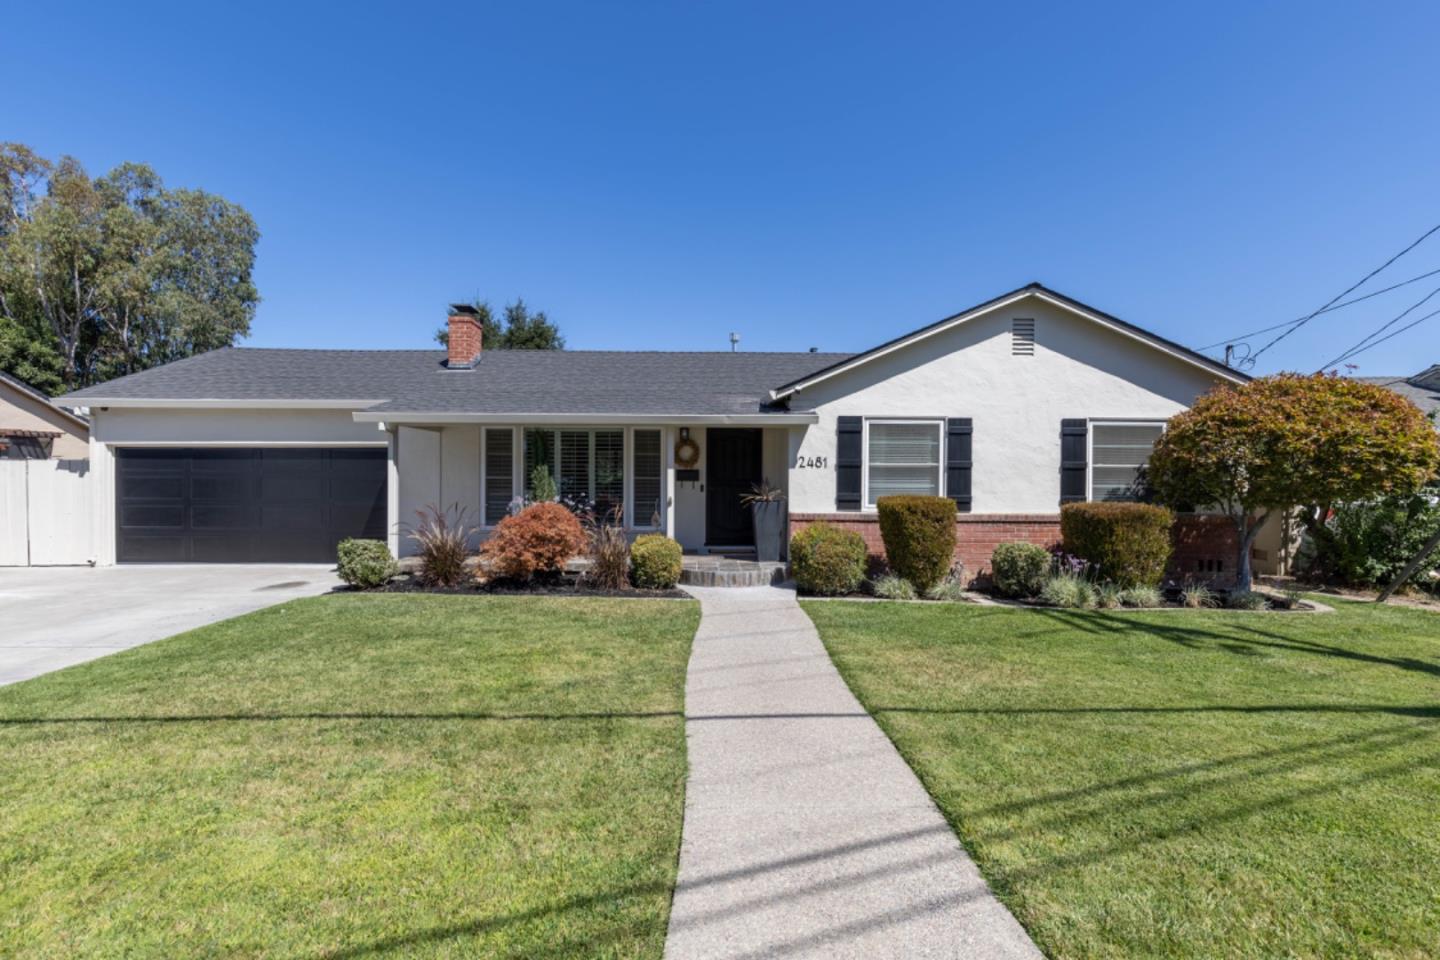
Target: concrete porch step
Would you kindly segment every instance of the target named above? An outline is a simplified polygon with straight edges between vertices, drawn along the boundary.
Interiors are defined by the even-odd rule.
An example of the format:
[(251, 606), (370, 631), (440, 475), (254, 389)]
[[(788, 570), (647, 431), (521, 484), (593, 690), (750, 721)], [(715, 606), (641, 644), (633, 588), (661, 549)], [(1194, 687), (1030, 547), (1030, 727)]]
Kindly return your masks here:
[(767, 562), (716, 555), (688, 555), (683, 558), (680, 582), (686, 585), (716, 587), (747, 587), (776, 585), (788, 580), (788, 564), (784, 562)]

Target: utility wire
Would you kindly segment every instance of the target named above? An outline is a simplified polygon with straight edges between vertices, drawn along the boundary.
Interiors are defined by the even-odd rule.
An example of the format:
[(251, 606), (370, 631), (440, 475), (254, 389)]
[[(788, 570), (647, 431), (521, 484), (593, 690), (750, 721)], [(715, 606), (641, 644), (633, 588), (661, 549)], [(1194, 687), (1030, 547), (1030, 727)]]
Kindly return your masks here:
[(1435, 315), (1435, 311), (1383, 337), (1376, 339), (1380, 334), (1440, 293), (1440, 287), (1437, 287), (1424, 297), (1381, 326), (1334, 359), (1321, 366), (1321, 371), (1335, 366), (1379, 344)]
[[(1428, 272), (1381, 289), (1334, 305), (1317, 312), (1315, 316), (1336, 311), (1348, 306), (1364, 301), (1426, 278), (1440, 274), (1440, 268)], [(1307, 318), (1301, 318), (1237, 335), (1212, 344), (1197, 348), (1198, 352), (1241, 341), (1249, 337), (1276, 330), (1303, 322)]]
[(1340, 293), (1314, 312), (1302, 318), (1293, 325), (1273, 338), (1251, 356), (1251, 360), (1256, 359), (1269, 349), (1302, 327), (1312, 319), (1351, 293), (1427, 239), (1433, 234), (1440, 230), (1440, 224), (1436, 224), (1418, 238), (1364, 277), (1359, 281)]

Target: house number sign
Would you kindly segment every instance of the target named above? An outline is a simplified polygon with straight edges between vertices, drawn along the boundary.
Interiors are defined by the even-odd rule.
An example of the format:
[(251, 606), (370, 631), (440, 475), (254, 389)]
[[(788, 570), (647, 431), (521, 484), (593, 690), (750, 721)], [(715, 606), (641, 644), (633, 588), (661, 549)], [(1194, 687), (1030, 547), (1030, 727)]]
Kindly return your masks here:
[(796, 469), (828, 469), (828, 457), (822, 456), (814, 457), (816, 456), (807, 457), (802, 455), (797, 458), (795, 465)]

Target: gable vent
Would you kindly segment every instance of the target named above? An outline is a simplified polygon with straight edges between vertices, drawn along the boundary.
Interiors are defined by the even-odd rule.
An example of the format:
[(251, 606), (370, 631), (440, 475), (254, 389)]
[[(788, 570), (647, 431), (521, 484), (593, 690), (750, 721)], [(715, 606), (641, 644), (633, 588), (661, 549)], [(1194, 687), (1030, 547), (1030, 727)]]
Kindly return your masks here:
[(1013, 319), (1012, 324), (1012, 356), (1033, 356), (1035, 347), (1035, 319)]

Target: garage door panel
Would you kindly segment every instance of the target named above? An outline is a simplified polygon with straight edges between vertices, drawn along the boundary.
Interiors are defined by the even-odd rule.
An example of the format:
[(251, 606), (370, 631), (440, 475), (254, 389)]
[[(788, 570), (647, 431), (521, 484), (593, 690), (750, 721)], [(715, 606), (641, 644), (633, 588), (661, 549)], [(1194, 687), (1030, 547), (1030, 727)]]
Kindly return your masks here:
[(384, 449), (269, 448), (120, 448), (117, 452), (117, 558), (123, 562), (333, 562), (338, 541), (347, 537), (384, 538), (386, 526), (386, 465)]

